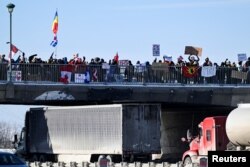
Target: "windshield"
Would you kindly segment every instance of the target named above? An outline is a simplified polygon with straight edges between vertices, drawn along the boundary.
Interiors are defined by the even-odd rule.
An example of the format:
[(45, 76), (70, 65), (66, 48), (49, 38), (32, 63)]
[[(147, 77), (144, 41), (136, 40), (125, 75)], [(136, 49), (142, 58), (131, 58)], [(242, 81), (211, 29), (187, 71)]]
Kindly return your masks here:
[(25, 131), (23, 130), (22, 129), (20, 137), (20, 141), (22, 141), (24, 139)]
[(16, 156), (12, 154), (6, 154), (8, 153), (4, 154), (6, 153), (0, 153), (0, 165), (25, 165), (25, 162), (24, 162)]

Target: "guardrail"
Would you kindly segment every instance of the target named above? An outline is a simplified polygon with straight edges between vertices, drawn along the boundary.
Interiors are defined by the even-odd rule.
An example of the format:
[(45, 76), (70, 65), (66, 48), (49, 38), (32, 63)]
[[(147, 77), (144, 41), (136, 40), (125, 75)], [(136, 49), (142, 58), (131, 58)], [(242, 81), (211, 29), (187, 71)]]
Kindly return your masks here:
[[(222, 67), (189, 67), (185, 66), (183, 67), (160, 65), (162, 64), (147, 66), (124, 66), (112, 65), (108, 66), (96, 65), (82, 65), (84, 64), (76, 65), (54, 64), (12, 64), (12, 82), (34, 82), (57, 83), (63, 82), (71, 84), (94, 83), (114, 83), (118, 84), (129, 83), (137, 84), (156, 83), (165, 83), (174, 84), (178, 83), (183, 84), (250, 84), (250, 76), (248, 71), (240, 71), (236, 68)], [(0, 81), (10, 81), (9, 65), (1, 63), (0, 66)]]
[[(40, 163), (42, 162), (31, 162), (33, 163), (28, 163), (26, 164), (30, 167), (102, 167), (97, 163), (93, 163), (83, 162), (79, 163), (75, 162), (67, 162), (69, 163), (60, 162), (56, 163), (48, 162)], [(169, 162), (157, 163), (151, 162), (147, 163), (135, 162), (133, 163), (110, 163), (106, 166), (109, 167), (182, 167), (182, 163), (180, 162), (173, 164), (167, 163)], [(196, 164), (195, 164), (190, 165), (194, 167), (198, 166)]]

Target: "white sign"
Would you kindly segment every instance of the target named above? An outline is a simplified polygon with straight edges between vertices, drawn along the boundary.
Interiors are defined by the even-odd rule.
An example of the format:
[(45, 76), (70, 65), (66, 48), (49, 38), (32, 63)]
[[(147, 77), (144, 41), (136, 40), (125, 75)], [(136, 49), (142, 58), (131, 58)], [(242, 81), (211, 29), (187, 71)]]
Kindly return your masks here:
[(202, 68), (201, 75), (204, 77), (211, 77), (216, 75), (216, 66), (203, 66)]
[[(22, 71), (12, 71), (11, 76), (12, 82), (21, 82), (22, 78)], [(10, 71), (7, 71), (7, 80), (10, 81)]]
[(102, 63), (102, 69), (110, 69), (110, 65), (107, 63)]
[(158, 44), (154, 44), (153, 47), (153, 56), (160, 56), (160, 45)]
[(85, 74), (76, 73), (75, 76), (75, 83), (84, 83), (85, 81)]
[(245, 54), (238, 54), (238, 59), (239, 63), (241, 61), (246, 61), (247, 59), (247, 55)]

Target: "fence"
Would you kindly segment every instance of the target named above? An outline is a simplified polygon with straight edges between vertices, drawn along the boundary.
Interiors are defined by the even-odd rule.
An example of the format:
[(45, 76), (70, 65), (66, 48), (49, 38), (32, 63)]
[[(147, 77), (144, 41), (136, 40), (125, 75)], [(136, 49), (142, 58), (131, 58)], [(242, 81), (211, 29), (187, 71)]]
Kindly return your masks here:
[[(30, 167), (99, 167), (101, 166), (97, 163), (92, 163), (84, 162), (80, 163), (72, 162), (67, 163), (61, 162), (55, 163), (47, 162), (43, 163), (39, 162), (31, 162), (33, 163), (28, 163), (26, 164)], [(111, 163), (106, 166), (109, 167), (182, 167), (182, 163), (180, 162), (173, 164), (167, 163), (169, 162), (157, 163), (152, 162), (146, 163), (136, 162), (134, 163)], [(190, 164), (190, 167), (197, 167), (197, 164)]]
[[(185, 66), (181, 67), (175, 66), (169, 66), (160, 64), (148, 66), (124, 66), (112, 65), (108, 66), (96, 65), (75, 65), (53, 64), (12, 64), (11, 82), (30, 82), (53, 83), (58, 83), (62, 82), (71, 84), (96, 83), (110, 83), (121, 84), (125, 83), (142, 84), (166, 83), (171, 84), (178, 84), (176, 83), (185, 84), (250, 84), (250, 75), (248, 71), (240, 71), (236, 68), (222, 67), (189, 67)], [(10, 81), (10, 65), (1, 63), (0, 66), (0, 81)]]

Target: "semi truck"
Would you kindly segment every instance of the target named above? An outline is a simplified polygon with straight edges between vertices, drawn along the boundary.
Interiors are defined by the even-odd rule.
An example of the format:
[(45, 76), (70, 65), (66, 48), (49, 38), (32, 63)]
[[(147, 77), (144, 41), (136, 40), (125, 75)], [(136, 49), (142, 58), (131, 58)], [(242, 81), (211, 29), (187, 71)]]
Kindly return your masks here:
[(160, 139), (160, 127), (161, 105), (157, 104), (112, 104), (110, 105), (73, 106), (61, 107), (45, 107), (31, 108), (26, 112), (25, 121), (25, 125), (19, 137), (15, 136), (16, 149), (16, 153), (28, 161), (50, 161), (57, 162), (62, 161), (66, 162), (68, 160), (77, 162), (80, 158), (80, 161), (96, 162), (100, 156), (109, 156), (113, 162), (128, 161), (134, 161), (138, 159), (142, 159), (147, 161), (151, 159), (152, 154), (161, 154)]
[(200, 166), (207, 166), (207, 159), (208, 151), (226, 151), (224, 150), (233, 151), (250, 151), (250, 126), (249, 122), (250, 118), (250, 104), (239, 104), (237, 108), (231, 111), (228, 116), (222, 116), (206, 117), (198, 126), (198, 135), (194, 137), (187, 131), (187, 138), (182, 138), (182, 141), (186, 141), (190, 142), (189, 145), (189, 149), (183, 154), (182, 158), (183, 166), (189, 166), (189, 164), (200, 164)]

